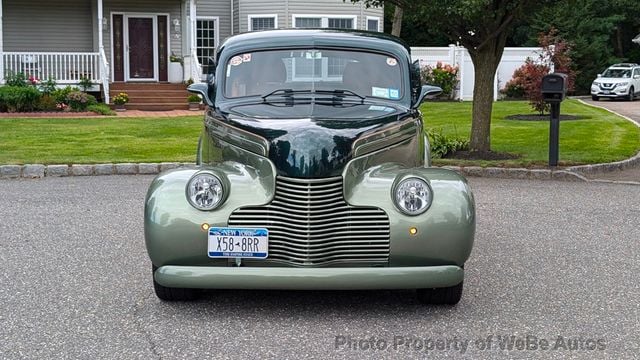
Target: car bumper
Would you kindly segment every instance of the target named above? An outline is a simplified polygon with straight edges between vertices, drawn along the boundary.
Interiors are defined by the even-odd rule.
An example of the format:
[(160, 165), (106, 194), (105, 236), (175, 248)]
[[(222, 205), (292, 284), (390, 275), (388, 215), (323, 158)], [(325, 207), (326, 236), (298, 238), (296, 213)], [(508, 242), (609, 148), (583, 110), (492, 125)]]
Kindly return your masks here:
[(356, 290), (379, 289), (403, 289), (448, 287), (456, 285), (463, 281), (464, 271), (461, 267), (453, 265), (446, 266), (357, 268), (316, 268), (268, 267), (210, 267), (188, 266), (162, 266), (155, 271), (154, 277), (159, 284), (168, 287), (210, 289), (267, 289), (290, 290)]
[(620, 97), (624, 97), (628, 95), (628, 88), (624, 87), (626, 88), (622, 88), (610, 91), (607, 93), (602, 90), (598, 89), (591, 89), (591, 95), (593, 96), (602, 97), (615, 98)]

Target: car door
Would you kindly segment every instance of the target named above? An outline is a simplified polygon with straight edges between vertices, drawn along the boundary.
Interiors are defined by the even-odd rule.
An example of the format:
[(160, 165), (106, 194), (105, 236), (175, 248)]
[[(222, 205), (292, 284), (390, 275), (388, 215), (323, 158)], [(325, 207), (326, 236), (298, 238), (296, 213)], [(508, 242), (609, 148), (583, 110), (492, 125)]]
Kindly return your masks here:
[(632, 85), (633, 83), (635, 93), (636, 93), (640, 92), (640, 67), (635, 67), (637, 68), (634, 68), (632, 76)]

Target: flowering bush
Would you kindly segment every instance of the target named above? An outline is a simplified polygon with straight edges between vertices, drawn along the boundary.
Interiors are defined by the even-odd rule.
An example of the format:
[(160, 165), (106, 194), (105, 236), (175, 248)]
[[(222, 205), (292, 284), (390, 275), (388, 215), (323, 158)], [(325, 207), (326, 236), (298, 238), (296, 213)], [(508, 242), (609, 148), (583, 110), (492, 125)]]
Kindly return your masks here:
[(117, 105), (123, 105), (129, 102), (129, 98), (127, 93), (121, 92), (113, 98), (113, 103)]
[(72, 111), (86, 111), (87, 107), (97, 103), (96, 99), (92, 96), (80, 91), (71, 91), (67, 96), (67, 102)]
[(35, 86), (39, 85), (40, 81), (37, 77), (33, 76), (30, 76), (28, 79), (30, 85)]
[(459, 66), (452, 66), (448, 64), (444, 64), (438, 61), (435, 67), (427, 65), (422, 68), (420, 73), (422, 82), (428, 84), (437, 86), (442, 88), (442, 93), (444, 97), (451, 99), (454, 95), (454, 91), (458, 83), (458, 78)]

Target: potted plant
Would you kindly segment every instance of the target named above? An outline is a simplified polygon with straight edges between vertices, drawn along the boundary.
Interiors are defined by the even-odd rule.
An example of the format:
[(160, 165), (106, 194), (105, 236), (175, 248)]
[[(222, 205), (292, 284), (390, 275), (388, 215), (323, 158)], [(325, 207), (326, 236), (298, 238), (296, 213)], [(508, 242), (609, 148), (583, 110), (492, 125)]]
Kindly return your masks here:
[(115, 110), (118, 111), (125, 111), (125, 104), (129, 102), (129, 98), (127, 93), (121, 92), (113, 98), (113, 102), (115, 106)]
[(192, 94), (188, 96), (187, 99), (189, 106), (189, 110), (194, 111), (199, 110), (200, 108), (201, 99), (198, 95)]
[(181, 83), (183, 80), (183, 58), (174, 54), (169, 57), (170, 63), (169, 61), (168, 76), (168, 81), (171, 83)]

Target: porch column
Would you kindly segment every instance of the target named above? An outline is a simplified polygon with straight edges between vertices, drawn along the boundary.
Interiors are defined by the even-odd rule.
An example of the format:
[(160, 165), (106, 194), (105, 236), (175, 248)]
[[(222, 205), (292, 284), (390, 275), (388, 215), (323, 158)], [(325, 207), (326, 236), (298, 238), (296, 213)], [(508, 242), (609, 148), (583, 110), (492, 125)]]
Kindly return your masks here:
[(103, 1), (101, 0), (97, 0), (97, 12), (98, 36), (99, 52), (102, 53), (104, 49), (103, 38)]
[(0, 84), (4, 84), (4, 74), (5, 72), (4, 65), (3, 40), (3, 7), (2, 0), (0, 0)]

